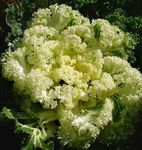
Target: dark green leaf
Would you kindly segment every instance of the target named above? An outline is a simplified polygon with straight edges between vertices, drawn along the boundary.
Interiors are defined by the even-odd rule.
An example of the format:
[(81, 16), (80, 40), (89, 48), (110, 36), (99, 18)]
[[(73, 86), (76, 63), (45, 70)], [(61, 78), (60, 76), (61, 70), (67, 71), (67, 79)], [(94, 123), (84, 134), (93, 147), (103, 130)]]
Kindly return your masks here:
[(96, 24), (93, 29), (94, 31), (94, 35), (97, 40), (99, 40), (100, 35), (101, 31), (101, 26), (98, 24)]

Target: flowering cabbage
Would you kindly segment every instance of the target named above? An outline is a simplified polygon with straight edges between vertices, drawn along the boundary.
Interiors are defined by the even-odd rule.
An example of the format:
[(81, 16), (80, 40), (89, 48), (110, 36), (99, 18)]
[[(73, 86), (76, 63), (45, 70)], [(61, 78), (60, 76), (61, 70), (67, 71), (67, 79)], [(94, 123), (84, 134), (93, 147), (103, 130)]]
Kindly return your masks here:
[(1, 60), (2, 64), (2, 71), (3, 77), (13, 82), (13, 88), (15, 95), (15, 100), (20, 106), (20, 110), (28, 116), (34, 122), (24, 121), (20, 122), (17, 115), (7, 108), (3, 108), (3, 113), (10, 119), (15, 120), (17, 129), (29, 134), (29, 140), (25, 148), (29, 150), (38, 147), (42, 149), (48, 149), (52, 139), (58, 139), (62, 145), (71, 147), (87, 149), (95, 140), (108, 143), (117, 140), (125, 139), (133, 132), (134, 124), (141, 108), (142, 90), (142, 76), (140, 72), (130, 66), (126, 59), (128, 58), (126, 48), (133, 48), (134, 44), (128, 33), (125, 33), (117, 27), (110, 24), (107, 20), (101, 19), (96, 19), (91, 22), (77, 11), (66, 5), (51, 5), (49, 8), (41, 9), (34, 13), (31, 19), (28, 23), (28, 27), (24, 32), (20, 42), (14, 51), (8, 51), (4, 53)]

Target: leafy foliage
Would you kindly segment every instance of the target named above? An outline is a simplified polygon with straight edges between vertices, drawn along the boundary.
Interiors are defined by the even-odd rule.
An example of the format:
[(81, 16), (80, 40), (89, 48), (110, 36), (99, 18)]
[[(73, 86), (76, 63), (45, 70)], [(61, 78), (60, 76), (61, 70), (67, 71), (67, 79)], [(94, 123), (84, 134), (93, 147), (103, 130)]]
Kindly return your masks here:
[(101, 18), (105, 18), (111, 22), (111, 23), (116, 25), (122, 29), (123, 31), (131, 33), (134, 38), (137, 42), (137, 45), (136, 47), (132, 52), (129, 48), (128, 50), (131, 57), (130, 56), (129, 62), (142, 71), (142, 50), (141, 52), (142, 46), (142, 24), (141, 19), (142, 21), (142, 8), (141, 1), (139, 0), (115, 0), (107, 1), (109, 0), (94, 1), (92, 5), (92, 3), (89, 3), (87, 4), (80, 0), (79, 2), (83, 4), (84, 5), (76, 5), (80, 12), (87, 16), (91, 18), (96, 18), (100, 17)]
[[(77, 11), (68, 6), (55, 4), (48, 7), (50, 8), (41, 8), (34, 12), (31, 17), (23, 27), (14, 22), (7, 20), (10, 23), (12, 31), (11, 37), (19, 36), (18, 42), (8, 42), (15, 47), (9, 47), (9, 50), (4, 53), (1, 58), (2, 72), (3, 77), (12, 82), (14, 97), (13, 102), (17, 104), (18, 108), (11, 109), (4, 107), (1, 113), (11, 120), (15, 121), (16, 132), (22, 132), (28, 135), (26, 142), (23, 149), (28, 150), (39, 148), (44, 149), (50, 149), (55, 139), (60, 141), (61, 145), (73, 148), (79, 148), (88, 149), (92, 143), (96, 140), (100, 142), (109, 143), (127, 138), (133, 133), (134, 125), (141, 109), (142, 77), (139, 71), (131, 67), (127, 60), (129, 56), (127, 49), (133, 49), (135, 46), (135, 42), (129, 33), (125, 33), (116, 26), (112, 25), (105, 19), (96, 19), (91, 21), (83, 16)], [(16, 28), (20, 28), (18, 32), (14, 32)], [(25, 18), (22, 12), (21, 19)], [(127, 124), (127, 128), (123, 127)]]
[[(22, 84), (25, 82), (20, 82), (22, 76), (8, 72), (4, 76), (12, 76), (8, 79), (11, 80), (9, 89), (10, 95), (13, 95), (10, 91), (14, 82), (14, 96), (11, 97), (10, 101), (2, 103), (2, 106), (7, 106), (8, 108), (4, 107), (2, 115), (15, 122), (17, 130), (15, 131), (26, 133), (26, 140), (24, 140), (23, 149), (36, 149), (36, 147), (43, 149), (51, 149), (53, 147), (53, 138), (58, 137), (60, 142), (64, 145), (78, 147), (83, 146), (85, 149), (89, 147), (90, 143), (94, 142), (96, 137), (99, 142), (110, 143), (114, 140), (119, 141), (128, 137), (134, 132), (134, 124), (137, 120), (138, 115), (141, 108), (141, 103), (138, 99), (140, 98), (138, 93), (141, 93), (141, 81), (140, 73), (136, 70), (127, 65), (126, 61), (122, 61), (117, 57), (127, 59), (136, 67), (141, 69), (142, 59), (141, 54), (142, 42), (141, 35), (142, 31), (141, 10), (141, 3), (137, 0), (110, 1), (106, 0), (86, 0), (88, 1), (80, 0), (60, 0), (48, 1), (44, 0), (40, 1), (22, 0), (14, 4), (10, 4), (6, 11), (6, 23), (11, 29), (6, 40), (10, 51), (4, 56), (6, 58), (3, 62), (8, 64), (7, 59), (16, 59), (26, 74), (30, 72), (26, 80), (26, 89)], [(54, 98), (54, 105), (44, 103), (38, 102), (38, 99), (43, 99), (39, 90), (34, 91), (40, 82), (29, 86), (32, 80), (39, 81), (42, 77), (43, 81), (43, 88), (46, 83), (44, 79), (44, 73), (39, 71), (31, 71), (31, 65), (38, 69), (44, 61), (44, 57), (34, 50), (31, 54), (21, 47), (32, 44), (31, 36), (28, 35), (28, 28), (31, 28), (31, 34), (36, 33), (37, 29), (34, 31), (34, 26), (39, 25), (36, 21), (40, 20), (42, 26), (45, 20), (44, 15), (42, 17), (42, 10), (35, 13), (32, 17), (32, 13), (39, 8), (44, 8), (55, 3), (65, 3), (77, 9), (91, 20), (93, 18), (105, 18), (110, 21), (113, 25), (116, 25), (128, 34), (124, 34), (121, 30), (120, 35), (123, 33), (123, 44), (116, 47), (111, 46), (108, 48), (102, 46), (107, 43), (105, 39), (111, 38), (108, 40), (113, 42), (114, 36), (108, 33), (106, 36), (103, 27), (103, 20), (96, 19), (96, 23), (92, 24), (91, 36), (88, 33), (88, 24), (84, 29), (81, 27), (71, 28), (78, 23), (78, 18), (72, 19), (66, 24), (63, 19), (61, 23), (57, 16), (53, 17), (48, 25), (49, 27), (53, 27), (63, 34), (60, 40), (65, 40), (69, 44), (68, 39), (70, 42), (72, 38), (67, 39), (68, 32), (76, 35), (80, 37), (81, 41), (85, 42), (91, 46), (94, 41), (90, 42), (88, 35), (97, 41), (95, 44), (98, 43), (99, 47), (94, 47), (102, 50), (100, 54), (99, 50), (95, 55), (96, 62), (102, 59), (101, 53), (106, 57), (104, 58), (105, 64), (102, 71), (107, 73), (102, 74), (102, 78), (97, 79), (97, 75), (94, 76), (95, 81), (88, 80), (87, 83), (90, 88), (91, 94), (95, 92), (95, 104), (91, 99), (87, 105), (87, 103), (82, 95), (81, 99), (85, 101), (79, 103), (79, 108), (74, 106), (77, 104), (73, 102), (71, 104), (65, 100), (64, 95), (60, 95), (60, 98)], [(61, 68), (54, 73), (54, 77), (56, 84), (63, 86), (62, 91), (72, 93), (72, 88), (69, 88), (68, 84), (72, 82), (69, 78), (63, 77), (62, 70), (66, 68)], [(51, 37), (53, 30), (47, 30), (52, 32), (50, 35), (43, 35), (43, 33), (38, 33), (37, 38), (43, 37), (49, 40), (59, 40), (60, 35)], [(68, 57), (61, 59), (59, 64), (66, 65), (72, 63), (72, 67), (74, 64)], [(87, 71), (91, 77), (90, 70), (86, 70), (89, 65), (80, 63), (79, 66), (74, 66), (78, 69), (84, 68), (83, 72)], [(117, 86), (110, 89), (106, 85), (111, 83), (104, 83), (106, 78), (111, 82), (113, 81)], [(65, 54), (72, 58), (77, 53), (75, 52), (69, 53), (64, 49)], [(76, 43), (78, 39), (73, 36), (76, 40), (71, 42), (72, 51), (74, 43)], [(62, 101), (60, 106), (56, 108), (57, 102)], [(61, 55), (59, 51), (55, 50), (55, 55)], [(111, 111), (106, 111), (107, 117), (102, 116), (107, 109)], [(2, 79), (2, 84), (7, 84), (7, 81)], [(107, 26), (108, 29), (113, 33), (111, 27), (113, 26)], [(90, 59), (92, 54), (88, 54), (87, 58)], [(69, 70), (73, 71), (69, 66), (65, 71)], [(53, 111), (50, 111), (50, 106), (53, 106)], [(35, 57), (39, 55), (42, 60)], [(136, 58), (136, 63), (134, 63), (134, 55)], [(43, 64), (42, 69), (47, 68)], [(105, 102), (99, 100), (105, 98)], [(74, 79), (73, 87), (76, 86)], [(75, 107), (73, 110), (65, 108), (70, 108)], [(100, 70), (96, 67), (98, 74)], [(103, 90), (98, 88), (96, 86), (103, 88)], [(44, 18), (43, 22), (39, 19)], [(100, 46), (101, 41), (104, 44)], [(60, 76), (55, 75), (58, 72)], [(130, 90), (133, 87), (134, 92)], [(96, 66), (101, 64), (95, 63)], [(101, 117), (106, 118), (104, 121)], [(70, 30), (67, 26), (71, 26)], [(25, 41), (27, 37), (29, 41)], [(50, 45), (54, 44), (58, 43), (50, 43)], [(108, 68), (110, 64), (112, 68)], [(56, 88), (56, 92), (60, 89)], [(66, 97), (70, 97), (69, 93)], [(57, 131), (57, 127), (59, 127), (58, 133)], [(13, 68), (16, 69), (16, 64)], [(52, 89), (50, 94), (53, 94)], [(36, 54), (34, 57), (32, 53)], [(17, 67), (17, 74), (19, 70)], [(80, 136), (77, 135), (79, 131)], [(59, 58), (55, 61), (58, 62)], [(111, 78), (107, 75), (110, 74)], [(85, 133), (86, 129), (88, 134)], [(33, 20), (30, 20), (31, 16)], [(121, 38), (116, 34), (118, 38)], [(14, 69), (9, 67), (8, 69)], [(57, 48), (62, 48), (62, 46)]]

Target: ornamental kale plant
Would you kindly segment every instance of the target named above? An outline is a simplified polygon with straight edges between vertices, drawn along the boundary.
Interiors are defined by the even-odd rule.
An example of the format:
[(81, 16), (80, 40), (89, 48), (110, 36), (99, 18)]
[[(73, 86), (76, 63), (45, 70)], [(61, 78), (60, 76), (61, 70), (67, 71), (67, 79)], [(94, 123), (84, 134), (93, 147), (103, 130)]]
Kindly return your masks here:
[(118, 141), (127, 138), (133, 133), (138, 116), (142, 106), (142, 74), (136, 69), (131, 67), (127, 61), (128, 57), (127, 49), (134, 49), (135, 43), (129, 33), (125, 33), (116, 26), (110, 24), (107, 20), (101, 19), (97, 19), (90, 21), (84, 17), (77, 11), (68, 6), (56, 4), (44, 9), (39, 9), (33, 13), (31, 20), (28, 22), (28, 26), (23, 33), (23, 35), (17, 43), (14, 50), (9, 49), (1, 55), (2, 76), (13, 83), (14, 102), (19, 106), (19, 110), (3, 107), (2, 114), (8, 118), (15, 121), (16, 131), (28, 134), (27, 138), (22, 140), (25, 142), (23, 150), (32, 150), (37, 148), (46, 149), (51, 149), (55, 140), (57, 140), (64, 146), (80, 149), (88, 149), (93, 142), (97, 141), (108, 144), (116, 140)]

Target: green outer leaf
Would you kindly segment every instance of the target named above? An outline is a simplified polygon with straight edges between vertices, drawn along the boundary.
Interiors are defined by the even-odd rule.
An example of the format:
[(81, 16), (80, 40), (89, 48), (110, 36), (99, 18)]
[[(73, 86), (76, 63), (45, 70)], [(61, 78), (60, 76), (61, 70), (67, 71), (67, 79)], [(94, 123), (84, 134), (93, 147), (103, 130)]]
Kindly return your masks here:
[(6, 117), (10, 119), (15, 120), (15, 118), (12, 113), (11, 110), (5, 107), (3, 108), (1, 113), (6, 116)]
[(118, 57), (123, 58), (123, 54), (118, 50), (112, 50), (111, 52), (113, 56), (117, 56)]
[(23, 148), (21, 149), (24, 150), (32, 150), (36, 148), (40, 148), (44, 150), (51, 150), (53, 146), (54, 145), (50, 143), (45, 144), (45, 142), (47, 139), (47, 134), (44, 128), (42, 126), (42, 129), (39, 129), (35, 127), (33, 127), (29, 124), (28, 126), (28, 124), (24, 124), (20, 123), (17, 119), (13, 114), (11, 110), (5, 107), (2, 110), (1, 114), (6, 116), (9, 119), (15, 120), (16, 131), (22, 131), (24, 133), (29, 134), (29, 137), (27, 142)]

